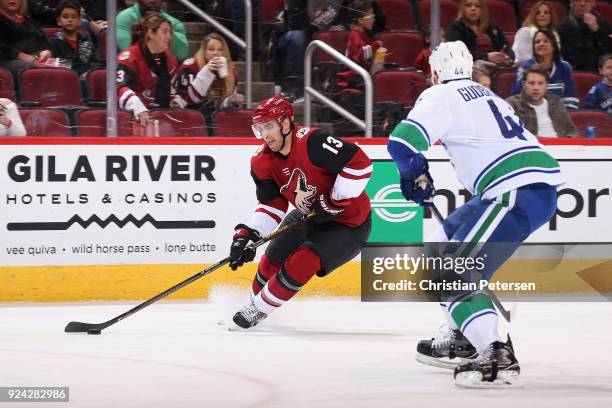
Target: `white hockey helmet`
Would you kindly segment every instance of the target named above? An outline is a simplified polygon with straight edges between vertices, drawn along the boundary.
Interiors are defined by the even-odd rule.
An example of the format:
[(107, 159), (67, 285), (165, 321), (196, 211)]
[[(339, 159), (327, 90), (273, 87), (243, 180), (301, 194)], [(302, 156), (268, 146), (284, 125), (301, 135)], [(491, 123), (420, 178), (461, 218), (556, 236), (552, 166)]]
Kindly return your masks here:
[(466, 78), (471, 79), (472, 74), (473, 58), (465, 44), (461, 41), (456, 41), (452, 42), (447, 42), (439, 44), (433, 51), (429, 59), (432, 75), (436, 72), (441, 81), (445, 81)]

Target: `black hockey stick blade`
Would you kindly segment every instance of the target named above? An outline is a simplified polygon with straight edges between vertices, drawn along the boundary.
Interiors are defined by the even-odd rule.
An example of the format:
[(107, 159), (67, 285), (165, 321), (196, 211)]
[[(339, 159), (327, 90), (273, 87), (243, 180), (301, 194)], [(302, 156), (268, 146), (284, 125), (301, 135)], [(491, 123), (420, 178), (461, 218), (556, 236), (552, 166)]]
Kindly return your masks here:
[(67, 324), (64, 330), (67, 333), (81, 333), (96, 334), (100, 334), (103, 329), (108, 326), (103, 323), (88, 323), (78, 322), (72, 321)]

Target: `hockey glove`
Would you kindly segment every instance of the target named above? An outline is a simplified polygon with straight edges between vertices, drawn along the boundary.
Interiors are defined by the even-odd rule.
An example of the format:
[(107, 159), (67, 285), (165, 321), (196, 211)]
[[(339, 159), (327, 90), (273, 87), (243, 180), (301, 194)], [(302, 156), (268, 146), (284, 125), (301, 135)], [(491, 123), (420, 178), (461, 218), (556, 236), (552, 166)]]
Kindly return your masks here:
[(427, 205), (429, 200), (432, 198), (435, 191), (433, 184), (433, 180), (427, 169), (424, 173), (415, 179), (411, 178), (401, 177), (400, 182), (400, 186), (402, 194), (407, 200), (412, 201), (420, 205)]
[(251, 243), (261, 239), (259, 232), (243, 224), (238, 224), (235, 228), (235, 234), (234, 234), (229, 256), (230, 260), (230, 268), (234, 271), (245, 263), (250, 262), (255, 258), (256, 249), (246, 247)]
[(312, 210), (316, 213), (312, 221), (319, 223), (327, 222), (340, 215), (350, 203), (350, 200), (333, 200), (329, 192), (320, 195), (313, 201)]

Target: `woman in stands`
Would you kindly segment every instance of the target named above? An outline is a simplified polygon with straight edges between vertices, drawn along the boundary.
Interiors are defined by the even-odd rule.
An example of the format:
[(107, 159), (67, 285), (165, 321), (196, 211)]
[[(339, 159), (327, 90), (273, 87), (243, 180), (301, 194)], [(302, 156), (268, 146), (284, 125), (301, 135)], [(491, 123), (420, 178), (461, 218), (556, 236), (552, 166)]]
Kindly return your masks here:
[(461, 41), (465, 43), (473, 57), (475, 67), (489, 72), (491, 74), (498, 69), (511, 67), (514, 59), (514, 54), (509, 45), (501, 29), (493, 22), (489, 21), (489, 12), (485, 0), (461, 0), (459, 7), (459, 13), (457, 18), (454, 22), (450, 24), (446, 31), (446, 38), (448, 42), (457, 41)]
[(166, 108), (172, 106), (179, 106), (178, 97), (171, 94), (171, 79), (178, 67), (178, 61), (171, 52), (172, 34), (172, 28), (169, 21), (156, 12), (148, 12), (132, 29), (132, 45), (120, 53), (117, 57), (117, 85), (119, 107), (133, 112), (134, 117), (139, 120), (143, 127), (147, 125), (149, 118), (148, 109), (157, 107)]
[(26, 136), (26, 131), (18, 111), (16, 104), (10, 100), (5, 98), (0, 98), (0, 136)]
[(34, 67), (39, 64), (43, 64), (52, 56), (46, 36), (34, 21), (27, 15), (28, 5), (27, 0), (0, 0), (0, 66), (11, 71), (16, 78), (20, 70), (27, 68)]
[(181, 97), (178, 101), (180, 107), (188, 107), (199, 110), (205, 117), (208, 127), (209, 135), (213, 134), (213, 127), (212, 114), (219, 109), (229, 107), (240, 107), (245, 101), (244, 95), (237, 93), (237, 83), (238, 73), (232, 61), (227, 42), (220, 34), (212, 33), (204, 38), (199, 49), (193, 58), (185, 60), (175, 76), (174, 81), (174, 86), (177, 92)]
[(538, 29), (548, 30), (553, 32), (557, 43), (560, 49), (560, 39), (557, 30), (559, 23), (559, 19), (555, 10), (548, 1), (544, 0), (538, 2), (533, 5), (523, 23), (523, 26), (516, 33), (512, 49), (515, 54), (515, 63), (520, 64), (533, 57), (533, 37)]
[(520, 94), (522, 87), (523, 72), (532, 65), (537, 63), (549, 72), (549, 76), (548, 91), (563, 99), (566, 108), (570, 110), (579, 108), (579, 103), (571, 74), (572, 70), (571, 65), (567, 62), (562, 60), (556, 36), (553, 32), (539, 29), (534, 35), (532, 45), (532, 52), (534, 57), (523, 62), (518, 69), (516, 81), (512, 91), (513, 96)]

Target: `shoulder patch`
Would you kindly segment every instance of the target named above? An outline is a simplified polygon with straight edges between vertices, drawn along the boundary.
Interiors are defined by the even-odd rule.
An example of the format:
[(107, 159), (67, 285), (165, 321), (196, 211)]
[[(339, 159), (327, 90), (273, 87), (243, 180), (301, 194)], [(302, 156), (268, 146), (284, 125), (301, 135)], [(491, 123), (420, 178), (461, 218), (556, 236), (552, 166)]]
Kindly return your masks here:
[(300, 139), (307, 135), (311, 130), (311, 129), (307, 127), (303, 127), (297, 131), (296, 136), (299, 140)]
[(130, 57), (130, 52), (131, 51), (127, 50), (125, 51), (124, 51), (120, 54), (119, 54), (118, 58), (120, 61), (124, 61), (129, 59)]
[(253, 157), (256, 156), (261, 153), (264, 149), (266, 145), (264, 144), (263, 144), (259, 146), (253, 155)]

